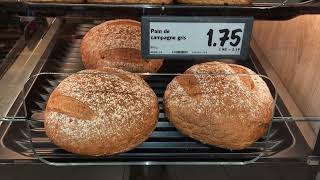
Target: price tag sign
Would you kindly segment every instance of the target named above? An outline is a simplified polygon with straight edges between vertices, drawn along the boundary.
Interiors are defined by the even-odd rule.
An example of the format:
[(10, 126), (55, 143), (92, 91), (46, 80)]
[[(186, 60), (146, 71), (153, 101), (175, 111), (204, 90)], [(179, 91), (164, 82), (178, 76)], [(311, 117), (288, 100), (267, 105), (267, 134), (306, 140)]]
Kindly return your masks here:
[(225, 58), (242, 59), (246, 59), (249, 47), (253, 21), (253, 17), (198, 17), (154, 16), (143, 16), (141, 21), (142, 23), (142, 54), (143, 58), (161, 58), (184, 59), (210, 59), (214, 58), (219, 59)]

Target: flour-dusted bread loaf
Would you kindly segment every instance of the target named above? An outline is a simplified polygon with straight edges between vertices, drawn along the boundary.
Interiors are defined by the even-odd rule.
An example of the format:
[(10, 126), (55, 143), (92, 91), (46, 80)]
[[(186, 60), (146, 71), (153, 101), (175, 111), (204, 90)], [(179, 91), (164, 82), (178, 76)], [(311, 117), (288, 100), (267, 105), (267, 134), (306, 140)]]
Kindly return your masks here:
[(27, 0), (31, 2), (48, 3), (83, 3), (86, 1), (84, 0)]
[(253, 1), (251, 0), (175, 0), (179, 3), (190, 4), (207, 5), (248, 5), (252, 4)]
[(132, 20), (123, 19), (119, 20), (111, 20), (103, 23), (94, 27), (86, 33), (81, 43), (81, 54), (83, 63), (86, 68), (91, 69), (95, 69), (103, 67), (111, 67), (118, 68), (132, 72), (146, 73), (147, 72), (157, 72), (161, 66), (164, 60), (156, 59), (152, 59), (146, 60), (141, 57), (141, 31), (140, 22)]
[[(245, 67), (239, 65), (216, 62), (210, 62), (192, 66), (184, 73), (185, 75), (176, 76), (167, 87), (164, 97), (165, 109), (166, 115), (176, 128), (184, 134), (189, 136), (204, 143), (228, 149), (242, 149), (248, 147), (266, 133), (272, 118), (272, 114), (273, 98), (265, 82), (251, 70)], [(242, 76), (240, 75), (206, 75), (209, 74), (255, 74)]]
[(158, 101), (155, 94), (145, 81), (138, 76), (122, 70), (105, 67), (103, 71), (95, 70), (84, 70), (70, 76), (63, 80), (51, 94), (47, 103), (45, 114), (45, 129), (48, 136), (56, 145), (70, 152), (86, 155), (110, 155), (121, 152), (128, 151), (146, 140), (155, 128), (158, 117)]

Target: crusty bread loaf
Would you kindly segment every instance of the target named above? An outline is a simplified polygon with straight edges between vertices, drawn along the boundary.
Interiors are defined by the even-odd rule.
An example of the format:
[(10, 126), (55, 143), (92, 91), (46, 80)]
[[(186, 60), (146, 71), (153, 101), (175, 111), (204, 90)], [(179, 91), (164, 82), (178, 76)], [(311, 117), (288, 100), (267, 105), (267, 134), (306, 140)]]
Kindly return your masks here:
[(120, 69), (104, 68), (104, 71), (94, 70), (84, 70), (70, 76), (63, 80), (51, 94), (47, 103), (45, 114), (45, 129), (48, 136), (56, 145), (68, 151), (79, 154), (88, 155), (109, 155), (130, 150), (147, 139), (154, 129), (158, 118), (158, 101), (155, 94), (145, 81), (138, 76)]
[(83, 3), (86, 1), (84, 0), (29, 0), (27, 1), (33, 2), (52, 3)]
[(119, 4), (117, 3), (124, 4), (163, 4), (161, 3), (165, 4), (169, 4), (173, 1), (171, 0), (87, 0), (88, 3), (115, 3)]
[(157, 72), (161, 66), (164, 60), (155, 59), (145, 60), (147, 59), (142, 59), (140, 51), (141, 51), (141, 31), (140, 22), (132, 20), (122, 19), (124, 20), (110, 20), (92, 28), (84, 37), (81, 43), (81, 54), (83, 63), (86, 68), (91, 69), (95, 69), (103, 67), (111, 67), (118, 68), (132, 72), (138, 72), (142, 73), (149, 72)]
[(176, 0), (177, 2), (186, 4), (190, 4), (207, 5), (248, 5), (252, 4), (253, 1), (251, 0)]
[[(184, 134), (189, 136), (204, 143), (209, 144), (228, 149), (242, 149), (249, 146), (263, 135), (267, 130), (271, 121), (273, 98), (265, 82), (251, 70), (245, 67), (239, 65), (216, 62), (210, 62), (192, 66), (185, 73), (185, 75), (181, 75), (174, 78), (167, 87), (164, 97), (165, 109), (166, 115), (176, 128)], [(229, 75), (231, 74), (255, 74), (253, 75)], [(228, 75), (207, 75), (209, 74), (230, 74)]]

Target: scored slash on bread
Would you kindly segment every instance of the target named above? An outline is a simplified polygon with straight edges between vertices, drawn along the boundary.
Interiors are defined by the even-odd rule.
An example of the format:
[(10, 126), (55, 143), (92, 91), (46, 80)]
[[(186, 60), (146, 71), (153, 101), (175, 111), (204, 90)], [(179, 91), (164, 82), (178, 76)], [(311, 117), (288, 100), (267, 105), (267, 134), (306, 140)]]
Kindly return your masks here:
[(62, 95), (59, 91), (54, 91), (51, 95), (51, 100), (46, 107), (46, 111), (53, 111), (68, 115), (68, 116), (79, 119), (88, 120), (92, 120), (97, 117), (96, 116), (93, 110), (92, 110), (86, 105), (80, 101), (74, 98), (67, 96)]
[(164, 97), (164, 102), (166, 115), (176, 128), (184, 134), (204, 143), (214, 145), (222, 148), (233, 149), (243, 149), (249, 146), (265, 134), (272, 120), (272, 112), (273, 98), (266, 84), (261, 78), (248, 68), (239, 65), (220, 63), (222, 62), (210, 62), (192, 66), (185, 73), (185, 75), (179, 75), (172, 80), (167, 87)]

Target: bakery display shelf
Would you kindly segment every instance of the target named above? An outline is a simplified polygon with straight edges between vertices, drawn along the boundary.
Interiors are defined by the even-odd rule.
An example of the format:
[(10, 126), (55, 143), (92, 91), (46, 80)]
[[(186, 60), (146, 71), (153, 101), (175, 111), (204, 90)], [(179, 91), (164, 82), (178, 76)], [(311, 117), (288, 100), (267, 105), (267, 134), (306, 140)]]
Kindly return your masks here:
[[(131, 151), (111, 156), (103, 156), (99, 157), (89, 156), (82, 156), (67, 152), (52, 143), (45, 133), (43, 119), (43, 113), (49, 95), (52, 91), (61, 81), (73, 73), (43, 73), (32, 76), (27, 84), (34, 84), (33, 87), (38, 86), (35, 91), (31, 89), (23, 104), (23, 109), (27, 110), (22, 117), (26, 117), (27, 127), (20, 130), (21, 138), (16, 142), (19, 147), (24, 149), (20, 152), (27, 156), (33, 156), (38, 158), (43, 162), (53, 165), (100, 165), (125, 163), (132, 164), (186, 164), (192, 162), (197, 162), (201, 164), (243, 164), (252, 163), (264, 156), (269, 156), (276, 153), (287, 146), (280, 137), (283, 126), (277, 123), (273, 123), (269, 132), (249, 147), (243, 150), (228, 150), (203, 144), (197, 141), (180, 134), (168, 120), (165, 115), (163, 101), (164, 90), (173, 77), (184, 74), (160, 73), (162, 74), (139, 74), (148, 76), (147, 82), (153, 89), (158, 97), (159, 103), (159, 118), (156, 129), (146, 141)], [(13, 118), (12, 121), (23, 121), (23, 118)], [(201, 76), (227, 76), (225, 75), (210, 75), (204, 74)], [(76, 71), (80, 70), (79, 66), (73, 66)], [(266, 81), (270, 83), (267, 77), (261, 76)], [(279, 110), (276, 115), (280, 115)]]
[(91, 17), (95, 17), (99, 18), (104, 17), (139, 18), (144, 15), (160, 15), (183, 16), (252, 16), (256, 19), (289, 19), (302, 14), (316, 14), (320, 13), (320, 4), (313, 1), (297, 2), (291, 3), (278, 1), (273, 3), (258, 2), (248, 6), (221, 6), (199, 5), (183, 5), (179, 4), (163, 5), (142, 5), (134, 4), (130, 5), (94, 4), (77, 4), (41, 3), (26, 2), (26, 5), (32, 15), (39, 16), (71, 16), (75, 17), (80, 16)]
[[(184, 72), (187, 68), (195, 64), (203, 62), (195, 60), (191, 61), (171, 60), (166, 60), (159, 72), (161, 74), (154, 74), (149, 77), (147, 81), (159, 98), (159, 105), (160, 109), (159, 120), (157, 127), (149, 139), (138, 147), (130, 151), (116, 155), (107, 157), (96, 157), (82, 156), (66, 152), (55, 145), (49, 140), (45, 133), (43, 125), (43, 114), (49, 95), (59, 82), (69, 74), (74, 73), (84, 68), (81, 61), (79, 50), (80, 43), (83, 36), (87, 31), (95, 25), (102, 22), (98, 20), (80, 23), (72, 23), (70, 22), (63, 24), (57, 33), (54, 46), (47, 52), (49, 55), (44, 64), (40, 70), (39, 74), (33, 76), (26, 84), (23, 92), (24, 96), (22, 104), (15, 110), (11, 111), (18, 111), (13, 118), (9, 118), (3, 119), (6, 127), (5, 133), (2, 138), (2, 143), (5, 148), (20, 155), (26, 159), (39, 160), (51, 165), (121, 165), (182, 164), (198, 165), (205, 164), (234, 164), (241, 165), (249, 163), (271, 160), (275, 157), (282, 157), (287, 158), (291, 156), (303, 160), (310, 153), (297, 128), (293, 122), (287, 122), (281, 117), (289, 115), (280, 98), (276, 100), (274, 115), (274, 120), (268, 133), (251, 146), (243, 150), (229, 150), (203, 144), (199, 142), (180, 134), (169, 122), (165, 116), (162, 99), (166, 86), (174, 76), (178, 73)], [(263, 74), (252, 60), (255, 59), (251, 56), (247, 61), (228, 61), (248, 67), (259, 73)], [(271, 82), (265, 77), (272, 94), (276, 94)], [(282, 155), (290, 151), (294, 147), (293, 154)]]
[(4, 7), (2, 11), (14, 12), (26, 16), (34, 16), (55, 17), (59, 16), (74, 17), (113, 18), (139, 18), (144, 15), (153, 15), (190, 16), (252, 16), (256, 19), (289, 19), (302, 14), (320, 14), (320, 4), (319, 0), (256, 0), (253, 4), (249, 5), (202, 5), (180, 4), (176, 3), (164, 5), (165, 4), (90, 4), (88, 3), (80, 4), (53, 2), (33, 2), (26, 0), (22, 1), (12, 0), (0, 1), (0, 4)]

